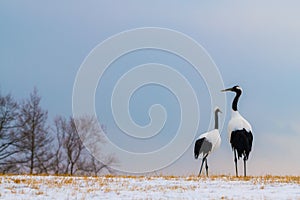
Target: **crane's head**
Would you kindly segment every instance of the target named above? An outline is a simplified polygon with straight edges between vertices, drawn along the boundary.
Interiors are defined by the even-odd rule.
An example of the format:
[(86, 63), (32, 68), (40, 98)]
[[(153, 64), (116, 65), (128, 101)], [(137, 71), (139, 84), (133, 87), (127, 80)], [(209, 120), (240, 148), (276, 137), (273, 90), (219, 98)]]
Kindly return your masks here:
[(238, 85), (234, 86), (234, 87), (222, 90), (220, 91), (222, 92), (226, 92), (231, 91), (237, 93), (242, 93), (242, 88), (239, 86)]
[(222, 113), (222, 112), (219, 107), (215, 107), (215, 111), (214, 109), (215, 113)]

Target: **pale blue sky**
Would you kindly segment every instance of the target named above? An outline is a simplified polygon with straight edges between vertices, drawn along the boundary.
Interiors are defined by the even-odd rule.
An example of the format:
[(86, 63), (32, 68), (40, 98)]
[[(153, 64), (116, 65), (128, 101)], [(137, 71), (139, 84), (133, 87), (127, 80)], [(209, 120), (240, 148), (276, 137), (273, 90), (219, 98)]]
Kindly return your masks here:
[[(223, 1), (193, 1), (189, 2), (175, 1), (106, 1), (86, 1), (82, 2), (66, 1), (50, 1), (52, 2), (1, 0), (0, 8), (0, 88), (3, 93), (11, 93), (20, 100), (28, 95), (36, 85), (42, 97), (42, 105), (49, 110), (50, 119), (57, 115), (71, 116), (72, 112), (72, 90), (76, 73), (84, 59), (95, 46), (107, 38), (122, 31), (134, 28), (153, 26), (174, 29), (192, 37), (206, 49), (218, 67), (226, 86), (240, 85), (245, 90), (239, 105), (240, 111), (252, 124), (254, 131), (254, 148), (249, 160), (249, 174), (300, 174), (300, 148), (298, 144), (300, 140), (300, 96), (299, 89), (300, 61), (299, 57), (300, 47), (300, 24), (299, 1), (257, 1), (245, 2)], [(149, 87), (141, 90), (132, 100), (133, 116), (140, 124), (147, 123), (148, 118), (140, 112), (146, 112), (150, 104), (162, 100), (168, 110), (173, 112), (176, 102), (171, 95), (152, 100), (142, 96), (146, 89), (158, 93), (163, 92), (161, 88)], [(222, 144), (220, 149), (211, 156), (209, 163), (214, 173), (233, 173), (233, 161), (225, 127), (222, 132)], [(203, 79), (192, 76), (192, 71), (186, 71), (188, 78), (197, 92), (198, 98), (203, 98), (200, 103), (202, 124), (199, 128), (199, 134), (207, 129), (210, 117), (209, 109), (206, 104), (209, 100)], [(174, 174), (190, 174), (198, 172), (200, 161), (194, 161), (191, 147), (180, 160), (163, 171)], [(162, 61), (175, 66), (176, 57), (165, 60), (161, 56), (172, 56), (149, 51), (141, 53), (142, 59), (136, 61), (137, 55), (127, 62), (134, 64), (144, 61)], [(104, 121), (111, 131), (115, 130), (108, 114)], [(134, 101), (144, 103), (144, 107), (134, 111)], [(171, 122), (177, 122), (176, 112), (172, 114)], [(105, 111), (106, 107), (99, 103), (96, 107)], [(228, 107), (234, 95), (228, 94)], [(227, 112), (225, 126), (228, 122), (231, 112)], [(101, 90), (97, 90), (97, 99), (101, 99)], [(178, 125), (165, 124), (172, 130)], [(117, 69), (113, 74), (122, 73)]]

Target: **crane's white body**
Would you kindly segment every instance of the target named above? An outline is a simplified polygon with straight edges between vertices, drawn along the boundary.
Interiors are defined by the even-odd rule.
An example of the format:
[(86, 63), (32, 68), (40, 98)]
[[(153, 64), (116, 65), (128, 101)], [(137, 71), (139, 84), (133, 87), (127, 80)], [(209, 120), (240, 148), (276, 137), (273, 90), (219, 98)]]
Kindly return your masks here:
[(228, 125), (228, 133), (229, 139), (231, 138), (231, 134), (232, 132), (237, 130), (241, 130), (245, 129), (248, 132), (252, 132), (252, 128), (249, 122), (237, 111), (232, 110), (231, 117), (231, 118)]
[(221, 138), (219, 132), (219, 130), (218, 129), (214, 129), (214, 130), (201, 134), (197, 140), (203, 138), (212, 144), (212, 148), (210, 152), (208, 153), (212, 153), (215, 149), (219, 148), (219, 147), (221, 143)]

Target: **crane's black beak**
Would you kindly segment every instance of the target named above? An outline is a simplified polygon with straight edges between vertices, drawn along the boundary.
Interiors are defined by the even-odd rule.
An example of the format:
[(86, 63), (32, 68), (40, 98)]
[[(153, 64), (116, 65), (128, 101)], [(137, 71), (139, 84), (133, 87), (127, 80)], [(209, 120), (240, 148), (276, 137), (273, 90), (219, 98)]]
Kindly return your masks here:
[(228, 88), (228, 89), (221, 90), (221, 92), (233, 91), (232, 90), (232, 88)]

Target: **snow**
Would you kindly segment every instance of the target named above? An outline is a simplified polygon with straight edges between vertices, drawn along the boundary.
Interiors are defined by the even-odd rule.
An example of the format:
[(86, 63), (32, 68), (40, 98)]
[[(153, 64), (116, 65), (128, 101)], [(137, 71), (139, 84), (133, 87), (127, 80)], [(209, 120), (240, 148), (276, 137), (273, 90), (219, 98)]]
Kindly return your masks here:
[(127, 177), (123, 176), (83, 177), (52, 176), (1, 175), (0, 178), (0, 199), (94, 199), (300, 199), (300, 181), (283, 181), (279, 178), (265, 179), (261, 177), (254, 177), (247, 179), (239, 179), (226, 176), (219, 176), (210, 178), (186, 177), (163, 177), (131, 176)]

